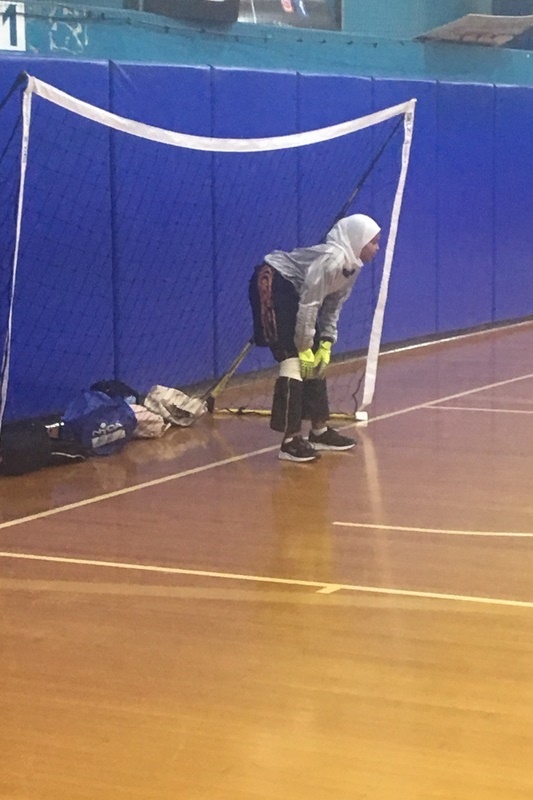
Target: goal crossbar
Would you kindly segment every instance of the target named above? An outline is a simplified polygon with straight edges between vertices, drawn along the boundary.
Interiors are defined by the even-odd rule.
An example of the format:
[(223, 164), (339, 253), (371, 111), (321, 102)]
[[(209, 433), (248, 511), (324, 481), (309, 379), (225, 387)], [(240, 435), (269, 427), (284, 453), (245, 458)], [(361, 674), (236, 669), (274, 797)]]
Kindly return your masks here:
[(400, 115), (413, 114), (416, 102), (415, 98), (392, 107), (350, 121), (305, 132), (280, 136), (248, 139), (205, 137), (171, 131), (125, 118), (80, 100), (32, 76), (28, 76), (27, 94), (34, 94), (82, 117), (105, 125), (118, 131), (172, 146), (196, 150), (216, 152), (262, 152), (301, 147), (331, 140), (372, 126)]

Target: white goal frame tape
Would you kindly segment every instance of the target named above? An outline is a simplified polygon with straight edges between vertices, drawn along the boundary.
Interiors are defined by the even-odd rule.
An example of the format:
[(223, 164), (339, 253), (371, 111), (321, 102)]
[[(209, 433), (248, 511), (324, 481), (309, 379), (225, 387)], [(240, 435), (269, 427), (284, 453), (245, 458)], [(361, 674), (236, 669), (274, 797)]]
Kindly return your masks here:
[(215, 152), (251, 152), (270, 151), (305, 146), (334, 139), (366, 128), (400, 115), (414, 112), (416, 100), (412, 99), (392, 107), (346, 122), (306, 132), (280, 136), (251, 139), (219, 138), (198, 136), (167, 130), (125, 118), (80, 100), (30, 75), (26, 92), (36, 95), (83, 117), (131, 135), (178, 147)]
[(414, 104), (412, 109), (404, 115), (404, 140), (402, 149), (401, 168), (393, 205), (389, 233), (386, 247), (382, 277), (379, 292), (377, 304), (374, 312), (369, 343), (362, 401), (358, 409), (359, 413), (364, 411), (372, 401), (375, 389), (378, 362), (381, 343), (385, 308), (398, 228), (399, 219), (408, 169), (414, 124)]

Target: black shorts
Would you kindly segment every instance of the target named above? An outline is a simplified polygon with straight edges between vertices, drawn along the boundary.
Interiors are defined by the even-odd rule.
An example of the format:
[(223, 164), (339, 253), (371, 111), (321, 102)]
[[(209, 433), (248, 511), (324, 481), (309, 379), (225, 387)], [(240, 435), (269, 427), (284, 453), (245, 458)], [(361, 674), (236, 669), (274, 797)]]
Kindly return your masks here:
[(267, 264), (261, 264), (255, 269), (249, 285), (249, 297), (252, 311), (254, 330), (254, 343), (260, 347), (269, 347), (276, 361), (280, 362), (288, 358), (299, 357), (294, 341), (296, 320), (299, 304), (299, 296), (294, 286), (271, 266)]

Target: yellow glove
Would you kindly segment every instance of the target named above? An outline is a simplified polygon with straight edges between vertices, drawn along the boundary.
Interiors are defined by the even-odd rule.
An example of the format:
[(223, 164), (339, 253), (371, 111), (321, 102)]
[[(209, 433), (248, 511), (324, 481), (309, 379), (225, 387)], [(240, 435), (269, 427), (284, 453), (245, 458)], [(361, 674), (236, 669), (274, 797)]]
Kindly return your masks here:
[(331, 356), (332, 343), (329, 341), (320, 341), (319, 347), (314, 358), (314, 365), (316, 369), (316, 377), (323, 377), (330, 362)]
[(304, 380), (311, 379), (315, 377), (314, 373), (315, 363), (315, 356), (311, 348), (306, 350), (299, 353), (301, 375)]

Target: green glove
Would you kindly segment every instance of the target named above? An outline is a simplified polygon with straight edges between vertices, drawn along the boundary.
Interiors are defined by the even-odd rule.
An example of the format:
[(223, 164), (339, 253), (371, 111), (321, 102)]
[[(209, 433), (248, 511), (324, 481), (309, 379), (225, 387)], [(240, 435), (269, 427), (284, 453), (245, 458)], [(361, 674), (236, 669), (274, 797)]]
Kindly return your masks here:
[(323, 377), (330, 362), (331, 356), (332, 343), (329, 341), (320, 341), (319, 347), (314, 358), (314, 365), (317, 370), (316, 375), (319, 377)]
[(314, 373), (315, 363), (315, 356), (311, 348), (306, 350), (299, 353), (301, 375), (304, 380), (311, 379), (315, 377)]

